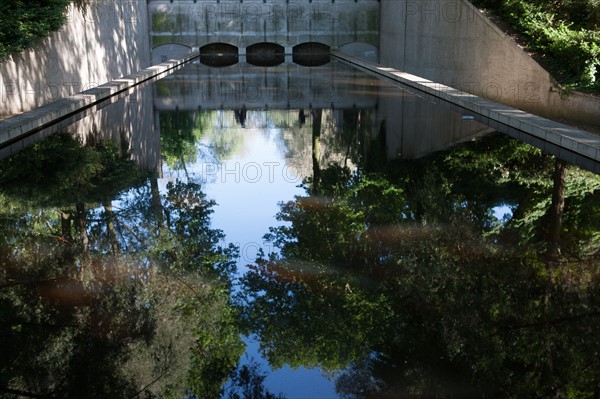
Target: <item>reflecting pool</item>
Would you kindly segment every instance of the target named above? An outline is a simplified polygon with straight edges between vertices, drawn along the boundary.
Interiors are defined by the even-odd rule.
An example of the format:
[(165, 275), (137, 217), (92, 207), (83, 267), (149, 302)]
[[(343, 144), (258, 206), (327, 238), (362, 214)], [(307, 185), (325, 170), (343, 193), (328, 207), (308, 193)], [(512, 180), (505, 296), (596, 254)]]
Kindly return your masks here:
[(221, 69), (193, 63), (77, 120), (0, 162), (0, 398), (218, 398), (597, 397), (600, 393), (600, 178), (592, 161), (551, 155), (553, 148), (542, 149), (510, 137), (520, 135), (408, 90), (334, 62), (314, 69), (291, 64), (268, 68), (239, 64)]

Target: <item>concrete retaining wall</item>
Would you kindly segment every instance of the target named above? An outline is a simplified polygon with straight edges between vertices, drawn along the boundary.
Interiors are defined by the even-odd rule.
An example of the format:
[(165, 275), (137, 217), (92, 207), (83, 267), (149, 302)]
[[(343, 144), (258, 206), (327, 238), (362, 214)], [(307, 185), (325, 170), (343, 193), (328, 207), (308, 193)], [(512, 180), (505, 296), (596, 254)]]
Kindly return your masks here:
[(27, 111), (48, 103), (123, 76), (129, 75), (149, 66), (150, 62), (147, 5), (145, 0), (97, 0), (91, 1), (84, 13), (70, 5), (68, 16), (68, 21), (62, 29), (43, 41), (33, 49), (14, 55), (0, 64), (0, 118)]
[(600, 98), (584, 95), (574, 94), (562, 100), (549, 74), (495, 25), (466, 0), (381, 0), (380, 37), (380, 63), (489, 99), (549, 118), (570, 120), (584, 124), (600, 126)]

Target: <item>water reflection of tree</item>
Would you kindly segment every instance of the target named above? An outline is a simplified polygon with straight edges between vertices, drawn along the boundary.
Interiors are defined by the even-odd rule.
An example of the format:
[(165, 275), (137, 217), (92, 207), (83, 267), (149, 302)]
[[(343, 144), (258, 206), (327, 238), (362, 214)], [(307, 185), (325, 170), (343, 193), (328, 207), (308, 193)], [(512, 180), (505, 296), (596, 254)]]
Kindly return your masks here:
[(164, 194), (151, 189), (150, 180), (128, 159), (120, 157), (110, 145), (83, 148), (67, 136), (58, 135), (0, 164), (0, 232), (0, 337), (2, 344), (0, 359), (0, 397), (87, 397), (182, 397), (186, 395), (218, 397), (244, 349), (237, 326), (236, 310), (231, 306), (229, 296), (237, 248), (223, 245), (224, 235), (209, 226), (213, 203), (207, 200), (198, 185), (179, 182), (169, 185)]
[[(570, 166), (564, 184), (560, 183), (564, 173), (555, 159), (500, 135), (414, 161), (397, 161), (385, 168), (380, 165), (358, 177), (336, 165), (322, 170), (320, 197), (300, 197), (283, 205), (277, 218), (288, 223), (271, 230), (267, 237), (280, 251), (279, 255), (261, 256), (244, 279), (244, 295), (240, 298), (247, 329), (261, 337), (261, 349), (273, 366), (318, 366), (330, 371), (347, 369), (338, 379), (338, 391), (346, 397), (384, 397), (413, 396), (592, 397), (598, 395), (598, 343), (600, 336), (598, 269), (598, 215), (600, 178)], [(495, 206), (510, 206), (513, 215), (502, 222), (494, 217)], [(565, 204), (560, 220), (552, 214), (557, 194)]]
[[(231, 154), (239, 147), (241, 140), (241, 134), (223, 135), (215, 132), (219, 123), (219, 114), (224, 111), (193, 111), (176, 109), (172, 111), (161, 111), (159, 115), (161, 136), (161, 149), (162, 155), (169, 167), (175, 170), (184, 170), (187, 175), (187, 165), (195, 163), (199, 160), (218, 163)], [(209, 144), (201, 142), (204, 138)]]

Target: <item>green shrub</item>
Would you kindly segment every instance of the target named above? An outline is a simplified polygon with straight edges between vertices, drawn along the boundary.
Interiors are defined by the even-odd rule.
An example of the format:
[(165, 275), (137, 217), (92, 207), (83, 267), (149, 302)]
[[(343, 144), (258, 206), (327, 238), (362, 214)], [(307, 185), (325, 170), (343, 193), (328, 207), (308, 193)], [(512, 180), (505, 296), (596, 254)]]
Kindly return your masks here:
[(570, 88), (583, 90), (600, 91), (600, 35), (598, 31), (600, 27), (600, 0), (472, 0), (475, 5), (486, 8), (499, 16), (509, 23), (515, 30), (527, 37), (529, 41), (528, 48), (540, 55), (541, 62), (559, 82)]
[(25, 1), (17, 0), (15, 1), (4, 1), (0, 2), (0, 14), (2, 17), (0, 20), (0, 59), (4, 59), (12, 53), (20, 52), (35, 45), (41, 39), (47, 36), (52, 32), (61, 28), (65, 22), (66, 18), (66, 11), (70, 0), (27, 0)]

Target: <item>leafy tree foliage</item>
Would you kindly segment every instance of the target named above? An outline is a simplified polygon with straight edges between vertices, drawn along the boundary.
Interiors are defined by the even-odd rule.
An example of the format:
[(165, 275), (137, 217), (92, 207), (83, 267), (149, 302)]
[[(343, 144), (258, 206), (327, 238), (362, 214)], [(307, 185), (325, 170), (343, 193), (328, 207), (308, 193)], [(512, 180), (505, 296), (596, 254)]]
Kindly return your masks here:
[(598, 91), (600, 74), (600, 37), (597, 32), (600, 27), (600, 3), (596, 0), (557, 0), (550, 2), (539, 0), (473, 0), (474, 4), (487, 8), (504, 19), (518, 32), (527, 37), (529, 48), (534, 51), (540, 53), (540, 60), (560, 82), (572, 88)]
[[(247, 330), (260, 336), (260, 348), (273, 366), (319, 367), (332, 372), (344, 370), (337, 381), (337, 391), (347, 397), (549, 397), (593, 397), (598, 394), (595, 356), (600, 330), (598, 299), (598, 223), (593, 226), (600, 187), (598, 177), (573, 167), (568, 167), (558, 260), (545, 257), (549, 243), (546, 229), (556, 184), (553, 175), (557, 160), (503, 136), (495, 136), (416, 160), (397, 160), (384, 171), (349, 174), (336, 165), (321, 171), (339, 179), (321, 179), (319, 197), (307, 196), (282, 204), (278, 219), (288, 223), (272, 229), (266, 237), (279, 252), (260, 256), (243, 279), (244, 292), (239, 299)], [(493, 209), (502, 205), (510, 208), (513, 214), (499, 221)], [(582, 235), (567, 233), (582, 222), (591, 229)]]
[(85, 7), (87, 0), (28, 0), (26, 1), (19, 0), (15, 1), (5, 1), (0, 4), (0, 12), (3, 16), (0, 26), (0, 60), (6, 58), (12, 53), (16, 53), (35, 46), (39, 40), (49, 35), (62, 27), (66, 19), (66, 11), (67, 7), (70, 3), (74, 3), (81, 8)]
[(99, 202), (113, 198), (121, 191), (136, 185), (148, 175), (139, 169), (127, 154), (120, 154), (117, 148), (111, 143), (100, 143), (94, 146), (82, 147), (78, 141), (66, 134), (57, 134), (3, 161), (0, 167), (0, 183), (3, 195), (17, 202), (45, 207), (80, 202)]
[[(84, 148), (62, 135), (21, 155), (21, 162), (0, 162), (0, 288), (0, 397), (119, 397), (176, 398), (182, 397), (277, 398), (265, 386), (265, 376), (256, 364), (239, 364), (245, 348), (240, 333), (259, 336), (261, 350), (273, 367), (318, 367), (337, 376), (337, 392), (346, 397), (598, 397), (597, 353), (600, 334), (598, 197), (600, 178), (503, 136), (491, 136), (416, 160), (398, 160), (385, 165), (352, 148), (358, 143), (348, 131), (346, 152), (359, 166), (353, 173), (344, 160), (338, 165), (318, 164), (318, 178), (305, 181), (306, 195), (282, 204), (277, 218), (281, 223), (265, 235), (278, 252), (258, 256), (232, 300), (237, 247), (226, 244), (223, 232), (210, 226), (214, 203), (206, 197), (198, 183), (176, 180), (161, 188), (156, 178), (148, 178), (108, 144)], [(494, 212), (500, 205), (510, 209), (509, 215), (499, 220)]]
[(182, 111), (176, 110), (174, 111), (161, 111), (159, 114), (161, 137), (161, 145), (162, 155), (166, 160), (168, 165), (174, 169), (184, 169), (187, 163), (196, 162), (197, 149), (196, 142), (199, 140), (202, 133), (202, 114), (196, 112)]
[(3, 200), (0, 210), (0, 337), (3, 341), (0, 363), (0, 397), (92, 398), (97, 397), (219, 397), (244, 348), (237, 324), (237, 312), (230, 304), (231, 277), (235, 269), (236, 247), (223, 245), (223, 233), (210, 227), (210, 216), (214, 203), (207, 200), (197, 184), (174, 182), (161, 194), (154, 182), (108, 144), (83, 148), (67, 136), (56, 136), (0, 164), (3, 182), (0, 195)]

